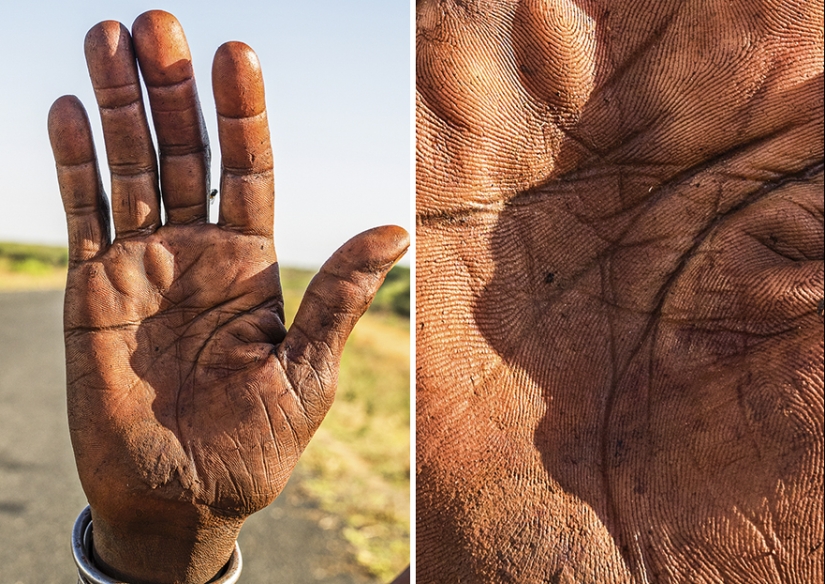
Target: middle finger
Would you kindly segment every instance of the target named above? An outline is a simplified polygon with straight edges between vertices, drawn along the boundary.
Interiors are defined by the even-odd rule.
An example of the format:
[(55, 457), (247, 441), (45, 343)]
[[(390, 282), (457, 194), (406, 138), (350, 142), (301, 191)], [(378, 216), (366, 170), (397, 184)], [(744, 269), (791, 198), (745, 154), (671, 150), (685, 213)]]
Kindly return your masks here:
[(207, 216), (210, 150), (205, 126), (198, 98), (189, 48), (181, 25), (173, 15), (158, 9), (139, 15), (132, 27), (135, 50), (148, 93), (159, 149), (161, 190), (167, 218), (170, 223), (206, 222)]

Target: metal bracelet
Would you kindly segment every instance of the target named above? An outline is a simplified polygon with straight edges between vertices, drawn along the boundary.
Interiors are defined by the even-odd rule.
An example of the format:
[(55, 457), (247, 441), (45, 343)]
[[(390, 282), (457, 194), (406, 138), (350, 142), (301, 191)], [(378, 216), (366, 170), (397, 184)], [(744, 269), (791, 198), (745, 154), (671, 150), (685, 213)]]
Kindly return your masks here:
[[(78, 569), (78, 584), (129, 584), (105, 574), (95, 565), (93, 557), (93, 530), (90, 507), (86, 506), (75, 522), (72, 535), (72, 541), (73, 557)], [(225, 567), (213, 578), (206, 584), (237, 584), (242, 568), (242, 558), (239, 546), (236, 541), (233, 553)]]

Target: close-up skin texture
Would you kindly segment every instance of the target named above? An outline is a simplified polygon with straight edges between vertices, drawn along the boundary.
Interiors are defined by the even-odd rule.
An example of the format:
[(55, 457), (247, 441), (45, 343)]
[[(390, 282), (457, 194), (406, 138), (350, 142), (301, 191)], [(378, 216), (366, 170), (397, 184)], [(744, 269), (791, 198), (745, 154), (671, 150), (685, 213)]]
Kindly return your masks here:
[[(220, 207), (217, 225), (207, 222), (210, 152), (185, 36), (179, 22), (170, 14), (155, 10), (139, 16), (131, 30), (111, 20), (91, 28), (85, 40), (86, 57), (101, 116), (110, 173), (114, 240), (110, 238), (109, 213), (86, 111), (73, 95), (57, 99), (49, 114), (48, 127), (69, 228), (70, 263), (65, 301), (65, 331), (69, 425), (79, 476), (92, 510), (95, 559), (104, 571), (127, 582), (201, 584), (211, 579), (227, 562), (244, 519), (272, 502), (282, 489), (300, 456), (333, 401), (343, 345), (389, 270), (410, 245), (404, 229), (384, 226), (358, 235), (338, 249), (311, 282), (292, 325), (286, 331), (273, 234), (274, 191), (273, 166), (260, 65), (254, 52), (240, 41), (223, 44), (216, 53), (211, 73), (218, 117), (221, 162)], [(142, 97), (138, 69), (147, 91), (159, 152), (156, 157)]]
[(422, 583), (823, 583), (823, 3), (819, 0), (419, 0), (416, 7), (417, 217), (416, 261), (417, 417), (417, 582)]

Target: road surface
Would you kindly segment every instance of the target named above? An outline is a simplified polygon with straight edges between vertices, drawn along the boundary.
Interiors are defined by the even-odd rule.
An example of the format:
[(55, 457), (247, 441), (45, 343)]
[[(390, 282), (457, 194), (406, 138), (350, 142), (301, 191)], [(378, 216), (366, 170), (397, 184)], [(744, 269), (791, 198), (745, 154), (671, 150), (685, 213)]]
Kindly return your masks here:
[[(70, 533), (76, 516), (86, 503), (75, 469), (68, 433), (65, 399), (64, 352), (62, 337), (62, 291), (0, 293), (0, 543), (0, 582), (11, 584), (76, 584), (76, 574), (70, 553)], [(315, 584), (319, 582), (334, 584), (365, 584), (372, 581), (361, 573), (354, 561), (351, 550), (335, 526), (342, 523), (301, 498), (295, 484), (301, 479), (300, 464), (284, 492), (273, 505), (250, 518), (242, 530), (239, 540), (244, 559), (241, 584)]]

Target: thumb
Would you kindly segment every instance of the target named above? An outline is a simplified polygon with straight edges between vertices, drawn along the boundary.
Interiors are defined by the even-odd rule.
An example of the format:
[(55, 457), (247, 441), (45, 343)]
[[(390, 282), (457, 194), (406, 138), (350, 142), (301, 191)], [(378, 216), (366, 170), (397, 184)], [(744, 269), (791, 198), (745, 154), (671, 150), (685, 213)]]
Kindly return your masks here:
[[(398, 226), (383, 226), (366, 231), (349, 240), (330, 257), (309, 284), (293, 323), (279, 349), (281, 363), (286, 364), (295, 389), (307, 406), (322, 416), (331, 404), (337, 379), (338, 367), (344, 345), (355, 324), (368, 308), (388, 272), (409, 248), (409, 234)], [(307, 392), (320, 391), (321, 395), (310, 397)]]

